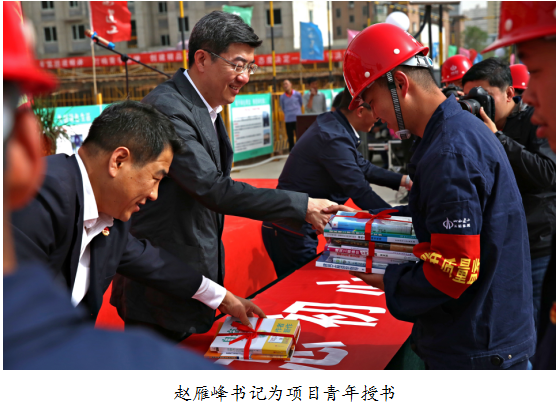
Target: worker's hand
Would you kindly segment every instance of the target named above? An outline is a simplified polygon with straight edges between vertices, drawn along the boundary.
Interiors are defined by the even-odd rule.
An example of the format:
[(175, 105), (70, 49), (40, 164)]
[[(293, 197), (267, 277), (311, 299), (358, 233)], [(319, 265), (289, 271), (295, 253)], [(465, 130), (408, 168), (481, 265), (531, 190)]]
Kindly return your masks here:
[(320, 234), (323, 233), (325, 226), (329, 220), (330, 215), (322, 211), (323, 209), (337, 204), (333, 202), (326, 199), (317, 199), (309, 198), (308, 203), (307, 211), (305, 219), (308, 223), (312, 224), (313, 228)]
[(335, 214), (340, 211), (351, 212), (369, 212), (367, 211), (360, 211), (348, 206), (342, 205), (333, 205), (323, 209), (323, 212), (330, 214)]
[(407, 191), (410, 191), (412, 187), (413, 183), (413, 181), (409, 179), (409, 183), (410, 184), (406, 185), (407, 179), (409, 176), (407, 175), (403, 175), (401, 181), (400, 186), (405, 187)]
[(249, 300), (237, 296), (228, 291), (227, 292), (221, 304), (218, 308), (220, 312), (227, 314), (240, 319), (241, 323), (252, 328), (253, 328), (248, 319), (248, 317), (252, 317), (256, 315), (263, 318), (267, 318), (265, 314), (259, 307)]
[(311, 88), (310, 91), (311, 96), (316, 96), (317, 94), (317, 89)]
[(374, 287), (378, 288), (383, 291), (384, 291), (384, 284), (383, 280), (384, 276), (383, 274), (373, 274), (375, 273), (368, 274), (360, 272), (349, 271), (350, 276), (351, 275), (359, 278), (367, 284)]
[(488, 117), (484, 110), (485, 109), (481, 107), (480, 111), (480, 115), (482, 119), (485, 124), (489, 129), (491, 132), (496, 133), (498, 130), (496, 126), (492, 120)]

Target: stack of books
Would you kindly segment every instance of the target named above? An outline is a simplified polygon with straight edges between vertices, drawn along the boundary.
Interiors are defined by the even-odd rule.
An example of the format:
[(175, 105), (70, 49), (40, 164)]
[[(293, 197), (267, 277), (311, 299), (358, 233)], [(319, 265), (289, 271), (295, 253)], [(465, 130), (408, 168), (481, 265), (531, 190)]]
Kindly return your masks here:
[[(296, 343), (300, 335), (301, 329), (299, 320), (290, 320), (266, 318), (262, 319), (256, 335), (250, 340), (244, 337), (248, 333), (236, 328), (240, 325), (240, 320), (229, 316), (220, 325), (217, 333), (209, 349), (205, 354), (206, 358), (248, 360), (290, 360), (295, 350)], [(253, 327), (256, 328), (258, 323), (259, 318), (252, 316), (249, 320)]]
[(418, 242), (413, 227), (411, 218), (393, 216), (388, 219), (375, 219), (370, 223), (370, 219), (355, 218), (356, 212), (338, 212), (334, 217), (333, 215), (323, 231), (327, 241), (325, 250), (315, 263), (317, 267), (333, 268), (352, 271), (384, 274), (386, 267), (391, 264), (398, 264), (406, 262), (420, 260), (413, 255), (413, 248)]

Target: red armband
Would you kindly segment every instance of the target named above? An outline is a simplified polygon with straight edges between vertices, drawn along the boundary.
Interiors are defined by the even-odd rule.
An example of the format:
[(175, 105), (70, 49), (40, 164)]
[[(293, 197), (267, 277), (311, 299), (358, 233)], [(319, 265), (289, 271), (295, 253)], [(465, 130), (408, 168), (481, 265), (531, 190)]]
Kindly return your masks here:
[(431, 242), (426, 242), (416, 245), (413, 250), (414, 255), (424, 261), (423, 267), (423, 271), (426, 278), (434, 287), (453, 298), (458, 298), (472, 283), (476, 281), (479, 275), (480, 261), (480, 235), (463, 235), (431, 234)]

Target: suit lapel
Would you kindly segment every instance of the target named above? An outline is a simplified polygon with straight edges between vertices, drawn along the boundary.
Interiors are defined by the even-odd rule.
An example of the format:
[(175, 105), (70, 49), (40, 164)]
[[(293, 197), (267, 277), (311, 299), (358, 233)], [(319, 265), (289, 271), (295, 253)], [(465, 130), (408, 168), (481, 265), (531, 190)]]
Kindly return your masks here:
[(105, 236), (101, 233), (92, 240), (90, 244), (90, 283), (88, 293), (89, 306), (91, 307), (92, 312), (98, 312), (102, 304), (103, 290), (103, 283), (105, 278), (104, 269), (104, 261), (106, 261), (109, 254), (105, 250), (110, 243), (109, 239), (114, 236)]
[(79, 260), (83, 234), (84, 222), (84, 203), (83, 186), (81, 172), (75, 156), (69, 157), (70, 164), (73, 168), (71, 173), (76, 174), (75, 185), (76, 190), (77, 208), (78, 213), (77, 220), (74, 226), (74, 230), (75, 242), (72, 249), (70, 260), (70, 271), (71, 287), (73, 287), (77, 271)]
[(230, 170), (232, 166), (233, 156), (233, 150), (223, 121), (220, 114), (218, 114), (216, 122), (216, 127), (218, 131), (218, 136), (220, 137), (222, 150), (222, 161), (223, 171), (226, 175), (230, 175)]
[(184, 69), (180, 68), (173, 77), (173, 81), (181, 95), (191, 103), (191, 110), (201, 137), (205, 139), (210, 147), (212, 158), (220, 171), (221, 167), (218, 135), (217, 135), (206, 106), (196, 90), (185, 76), (184, 73)]

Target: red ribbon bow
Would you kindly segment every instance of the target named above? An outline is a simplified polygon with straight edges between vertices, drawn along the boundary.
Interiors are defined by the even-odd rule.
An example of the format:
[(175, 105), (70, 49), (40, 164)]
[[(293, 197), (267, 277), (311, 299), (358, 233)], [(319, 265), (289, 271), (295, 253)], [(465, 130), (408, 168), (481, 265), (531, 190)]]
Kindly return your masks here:
[(259, 335), (266, 335), (284, 337), (289, 337), (294, 338), (294, 334), (276, 333), (258, 332), (258, 330), (262, 324), (263, 318), (259, 316), (255, 329), (236, 321), (230, 324), (237, 329), (242, 332), (234, 333), (223, 333), (215, 335), (217, 336), (225, 336), (240, 335), (239, 337), (230, 342), (230, 344), (233, 344), (244, 339), (248, 340), (247, 341), (244, 348), (244, 353), (243, 355), (245, 360), (249, 360), (249, 352), (252, 340), (256, 338)]

